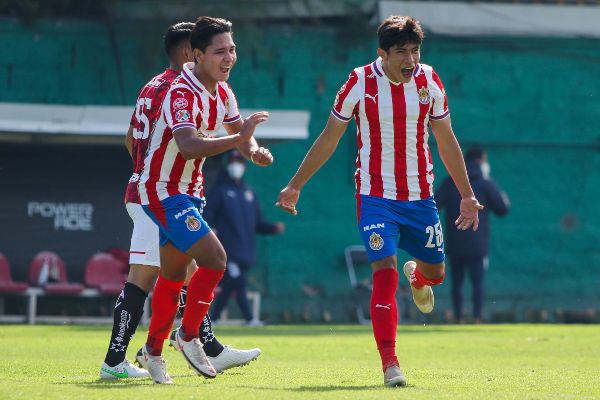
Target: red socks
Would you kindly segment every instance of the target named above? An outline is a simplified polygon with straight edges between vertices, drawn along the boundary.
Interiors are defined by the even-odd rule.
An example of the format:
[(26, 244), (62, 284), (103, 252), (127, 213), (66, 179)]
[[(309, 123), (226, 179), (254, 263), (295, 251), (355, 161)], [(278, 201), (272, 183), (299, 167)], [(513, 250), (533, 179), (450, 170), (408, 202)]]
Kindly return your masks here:
[(146, 342), (150, 355), (157, 356), (161, 354), (163, 346), (164, 340), (168, 338), (172, 328), (173, 322), (176, 316), (178, 309), (180, 291), (184, 284), (184, 281), (172, 281), (164, 278), (160, 273), (154, 289), (154, 293), (152, 299), (152, 317), (150, 323), (147, 342)]
[(392, 365), (399, 365), (395, 352), (396, 334), (398, 319), (398, 315), (395, 294), (398, 284), (398, 273), (395, 269), (385, 268), (378, 271), (373, 274), (373, 289), (371, 299), (370, 310), (374, 336), (381, 357), (383, 370)]
[(187, 287), (187, 296), (186, 307), (183, 316), (182, 322), (183, 340), (188, 341), (198, 337), (199, 327), (206, 314), (214, 296), (213, 293), (215, 288), (218, 284), (224, 274), (224, 270), (211, 269), (203, 267), (199, 267), (192, 277)]
[(442, 282), (445, 276), (445, 270), (441, 277), (436, 279), (432, 279), (424, 277), (417, 267), (414, 272), (410, 277), (411, 285), (416, 289), (421, 289), (424, 285), (433, 286), (443, 283)]

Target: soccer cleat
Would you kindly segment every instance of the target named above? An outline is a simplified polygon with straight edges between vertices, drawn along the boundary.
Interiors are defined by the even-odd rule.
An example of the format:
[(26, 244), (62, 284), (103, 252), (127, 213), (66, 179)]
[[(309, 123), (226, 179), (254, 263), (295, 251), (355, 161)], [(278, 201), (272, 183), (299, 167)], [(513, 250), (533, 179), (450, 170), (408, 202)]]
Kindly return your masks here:
[(404, 264), (403, 269), (404, 274), (408, 280), (410, 284), (411, 289), (414, 302), (421, 312), (426, 313), (431, 313), (434, 307), (434, 295), (431, 286), (426, 285), (419, 289), (417, 289), (412, 285), (412, 281), (414, 277), (414, 272), (416, 268), (416, 263), (413, 261), (409, 261)]
[(223, 350), (217, 357), (207, 357), (217, 372), (221, 373), (231, 368), (244, 366), (257, 359), (261, 353), (260, 348), (255, 348), (247, 350), (240, 350), (233, 348), (230, 346), (224, 346)]
[(401, 370), (399, 366), (393, 365), (385, 369), (384, 376), (384, 385), (390, 387), (402, 386), (406, 386), (406, 379)]
[(148, 353), (145, 344), (138, 352), (136, 355), (136, 359), (140, 366), (146, 369), (156, 384), (174, 384), (170, 377), (166, 369), (166, 361), (160, 356), (152, 356)]
[(206, 378), (211, 379), (216, 377), (217, 372), (204, 352), (203, 347), (199, 339), (200, 338), (194, 338), (188, 342), (183, 340), (180, 333), (180, 328), (178, 328), (170, 335), (170, 341), (174, 349), (181, 352), (191, 369), (195, 371)]
[(100, 379), (111, 379), (134, 378), (141, 378), (150, 377), (149, 373), (146, 369), (139, 368), (127, 360), (125, 360), (113, 367), (111, 367), (103, 362), (100, 371)]

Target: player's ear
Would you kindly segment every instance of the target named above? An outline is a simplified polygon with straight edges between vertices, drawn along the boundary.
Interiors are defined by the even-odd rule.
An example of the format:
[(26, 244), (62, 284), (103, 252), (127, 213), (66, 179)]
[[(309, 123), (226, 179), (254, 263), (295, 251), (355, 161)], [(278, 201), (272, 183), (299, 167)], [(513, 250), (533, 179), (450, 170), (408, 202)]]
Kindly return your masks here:
[(378, 56), (382, 58), (383, 59), (387, 58), (387, 53), (384, 49), (380, 48), (378, 48), (377, 51)]
[(194, 48), (193, 51), (193, 58), (195, 63), (202, 62), (204, 59), (204, 54), (200, 49), (196, 48)]

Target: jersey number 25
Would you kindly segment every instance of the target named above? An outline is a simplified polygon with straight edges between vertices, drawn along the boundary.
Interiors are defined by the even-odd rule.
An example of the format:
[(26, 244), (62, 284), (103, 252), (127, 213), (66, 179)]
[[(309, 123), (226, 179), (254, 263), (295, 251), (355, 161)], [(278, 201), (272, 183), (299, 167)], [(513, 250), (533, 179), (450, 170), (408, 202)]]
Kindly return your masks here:
[[(149, 137), (150, 129), (150, 125), (148, 117), (145, 113), (150, 110), (151, 104), (151, 98), (139, 98), (136, 104), (135, 115), (137, 123), (133, 130), (133, 139), (146, 139)], [(139, 130), (136, 128), (143, 126), (143, 130)]]

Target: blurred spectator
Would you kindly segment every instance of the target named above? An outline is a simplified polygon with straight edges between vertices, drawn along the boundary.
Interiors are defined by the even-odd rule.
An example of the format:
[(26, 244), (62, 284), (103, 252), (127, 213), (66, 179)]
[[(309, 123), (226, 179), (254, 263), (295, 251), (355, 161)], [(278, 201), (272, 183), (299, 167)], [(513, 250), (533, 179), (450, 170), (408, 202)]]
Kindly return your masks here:
[(465, 274), (469, 273), (472, 285), (473, 316), (475, 323), (480, 323), (482, 319), (482, 311), (484, 299), (484, 276), (488, 266), (489, 241), (490, 237), (490, 222), (489, 211), (500, 217), (507, 214), (509, 206), (509, 199), (505, 194), (490, 177), (490, 168), (486, 152), (481, 147), (475, 146), (468, 150), (465, 159), (468, 176), (476, 197), (485, 208), (479, 212), (479, 227), (477, 231), (457, 229), (454, 222), (459, 216), (460, 197), (459, 193), (449, 177), (445, 179), (435, 193), (435, 199), (439, 209), (446, 208), (445, 225), (446, 229), (445, 236), (446, 253), (449, 259), (451, 279), (454, 317), (456, 322), (464, 322), (463, 310), (462, 287)]
[(249, 325), (261, 325), (260, 320), (254, 320), (247, 299), (247, 272), (256, 262), (256, 234), (281, 234), (284, 230), (284, 224), (280, 222), (272, 223), (263, 219), (259, 204), (253, 189), (246, 185), (243, 179), (246, 166), (246, 161), (238, 151), (234, 150), (228, 154), (226, 173), (219, 180), (207, 197), (207, 203), (203, 215), (207, 222), (214, 230), (225, 249), (227, 256), (227, 268), (220, 285), (221, 290), (213, 302), (210, 313), (213, 320), (218, 320), (222, 311), (226, 306), (233, 292), (236, 292), (236, 300), (244, 318)]

